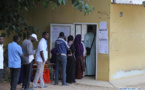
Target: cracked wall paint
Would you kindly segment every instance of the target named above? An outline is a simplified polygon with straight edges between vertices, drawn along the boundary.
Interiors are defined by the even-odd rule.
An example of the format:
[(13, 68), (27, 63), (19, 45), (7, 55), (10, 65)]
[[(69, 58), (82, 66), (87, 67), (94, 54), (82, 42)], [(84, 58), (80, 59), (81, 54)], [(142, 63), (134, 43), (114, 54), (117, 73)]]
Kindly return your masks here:
[[(111, 4), (111, 10), (110, 29), (110, 41), (111, 39), (110, 46), (110, 64), (109, 68), (110, 72), (109, 71), (110, 79), (111, 80), (120, 79), (124, 77), (128, 77), (138, 75), (145, 74), (145, 64), (144, 66), (145, 60), (145, 31), (144, 27), (145, 19), (145, 12), (144, 7), (137, 5), (125, 5)], [(123, 12), (123, 17), (121, 17), (119, 16), (120, 12)]]
[(131, 71), (120, 71), (113, 75), (112, 76), (113, 79), (125, 78), (126, 77), (134, 76), (138, 75), (145, 74), (145, 70), (133, 70)]

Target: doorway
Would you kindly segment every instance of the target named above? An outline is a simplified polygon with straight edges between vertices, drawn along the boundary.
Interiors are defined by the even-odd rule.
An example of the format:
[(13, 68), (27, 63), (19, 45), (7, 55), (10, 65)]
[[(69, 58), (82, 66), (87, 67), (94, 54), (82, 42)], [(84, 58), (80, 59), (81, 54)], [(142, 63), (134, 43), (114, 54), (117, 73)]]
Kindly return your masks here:
[[(96, 66), (94, 70), (96, 70), (95, 76), (93, 78), (97, 80), (97, 55), (98, 51), (97, 46), (98, 48), (98, 42), (97, 44), (98, 40), (97, 37), (98, 37), (97, 33), (98, 34), (97, 30), (98, 32), (98, 24), (96, 23), (75, 23), (73, 24), (51, 24), (50, 29), (50, 49), (51, 51), (54, 47), (54, 43), (58, 36), (59, 32), (64, 32), (66, 36), (71, 35), (75, 36), (74, 37), (78, 34), (81, 34), (82, 36), (82, 42), (84, 42), (84, 39), (85, 35), (88, 31), (88, 27), (91, 26), (93, 27), (93, 31), (96, 35), (96, 36), (95, 40), (96, 38), (96, 44), (95, 42), (96, 46), (95, 44), (96, 48), (95, 52), (96, 56), (96, 60), (95, 58), (96, 62)], [(49, 51), (49, 55), (51, 58), (51, 54)]]
[[(95, 53), (96, 57), (95, 58), (96, 62), (95, 60), (95, 68), (93, 69), (95, 73), (94, 75), (87, 75), (87, 77), (91, 77), (97, 80), (97, 50), (98, 52), (97, 47), (98, 44), (97, 41), (98, 34), (97, 36), (98, 24), (96, 23), (74, 23), (74, 27), (75, 31), (74, 30), (75, 34), (74, 36), (78, 35), (76, 34), (81, 34), (82, 36), (82, 42), (84, 42), (85, 35), (88, 33), (88, 28), (90, 25), (93, 29), (93, 33), (97, 34), (96, 35), (95, 40), (96, 38), (95, 43), (95, 50), (96, 48)], [(85, 63), (86, 66), (86, 60), (84, 61)], [(86, 69), (85, 68), (85, 70), (86, 70)]]

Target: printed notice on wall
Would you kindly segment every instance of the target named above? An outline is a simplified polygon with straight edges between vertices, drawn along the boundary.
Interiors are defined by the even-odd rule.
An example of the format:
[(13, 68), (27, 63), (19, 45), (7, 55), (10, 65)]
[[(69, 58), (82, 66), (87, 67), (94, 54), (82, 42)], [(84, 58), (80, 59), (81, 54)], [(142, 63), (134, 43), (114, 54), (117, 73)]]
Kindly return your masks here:
[(99, 35), (98, 33), (99, 37), (99, 53), (106, 54), (108, 54), (108, 29), (99, 29)]
[(76, 35), (81, 34), (82, 34), (82, 25), (76, 25)]
[(55, 42), (59, 36), (60, 31), (61, 32), (65, 32), (64, 33), (67, 38), (70, 34), (70, 27), (52, 27), (52, 32), (51, 30), (52, 37), (51, 38), (52, 42)]
[(104, 22), (100, 22), (100, 29), (106, 29), (107, 27), (107, 22), (105, 20)]

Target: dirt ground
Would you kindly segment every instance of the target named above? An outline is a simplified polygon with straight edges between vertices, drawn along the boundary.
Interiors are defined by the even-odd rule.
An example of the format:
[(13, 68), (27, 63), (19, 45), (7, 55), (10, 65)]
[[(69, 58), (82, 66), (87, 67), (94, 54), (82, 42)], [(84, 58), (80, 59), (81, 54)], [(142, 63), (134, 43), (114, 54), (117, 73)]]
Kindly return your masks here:
[[(69, 84), (69, 86), (56, 85), (58, 86), (51, 84), (45, 84), (49, 87), (44, 89), (38, 88), (34, 90), (119, 90), (121, 89), (109, 88), (102, 87), (90, 86), (81, 85), (73, 84)], [(4, 85), (4, 83), (0, 83), (0, 90), (10, 90), (10, 84), (9, 83), (5, 83)], [(21, 90), (21, 85), (17, 85), (17, 90)]]

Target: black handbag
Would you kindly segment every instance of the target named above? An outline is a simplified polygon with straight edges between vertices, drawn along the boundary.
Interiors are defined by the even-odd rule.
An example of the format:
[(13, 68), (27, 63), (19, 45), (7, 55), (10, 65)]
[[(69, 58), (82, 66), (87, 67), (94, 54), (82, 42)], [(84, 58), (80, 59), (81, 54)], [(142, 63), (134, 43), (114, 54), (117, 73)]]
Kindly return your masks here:
[(87, 56), (90, 55), (91, 48), (87, 47), (86, 48), (86, 52)]
[(95, 40), (96, 35), (95, 33), (92, 44), (91, 43), (91, 47), (86, 47), (86, 52), (87, 56), (90, 55), (93, 44)]

